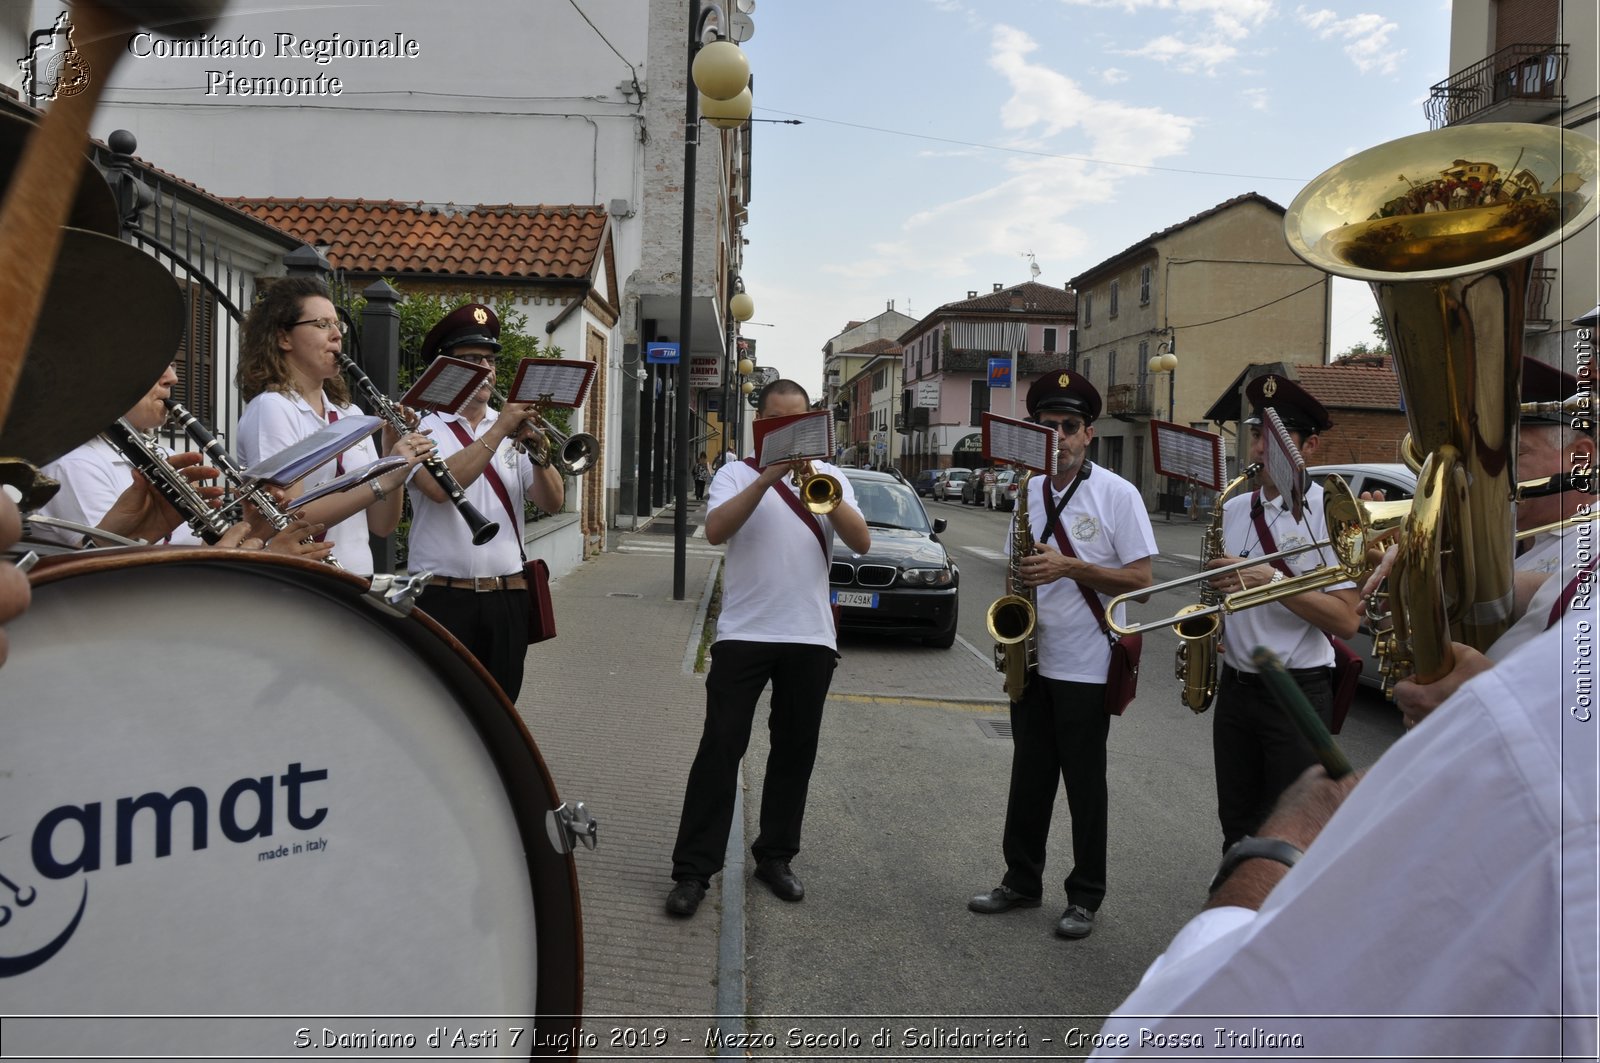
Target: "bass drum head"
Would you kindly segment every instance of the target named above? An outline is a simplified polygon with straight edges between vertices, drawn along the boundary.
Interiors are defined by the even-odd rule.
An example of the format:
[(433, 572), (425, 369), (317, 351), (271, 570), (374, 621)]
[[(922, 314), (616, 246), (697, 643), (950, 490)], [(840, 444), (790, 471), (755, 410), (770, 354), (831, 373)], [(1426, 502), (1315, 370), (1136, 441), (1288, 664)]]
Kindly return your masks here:
[[(575, 867), (546, 840), (545, 817), (558, 799), (540, 754), (503, 695), (456, 643), (421, 613), (398, 619), (362, 601), (365, 582), (322, 565), (213, 550), (100, 551), (36, 567), (33, 606), (8, 628), (12, 651), (0, 677), (6, 736), (0, 747), (0, 997), (8, 1014), (305, 1016), (317, 1039), (323, 1029), (425, 1033), (463, 1016), (505, 1016), (494, 1024), (526, 1030), (514, 1048), (504, 1033), (496, 1048), (525, 1057), (537, 1031), (547, 1053), (574, 1030), (581, 1007), (581, 943)], [(178, 1055), (171, 1025), (59, 1024), (33, 1049), (53, 1052)], [(284, 1054), (286, 1034), (278, 1022), (252, 1041), (249, 1023), (192, 1052)]]

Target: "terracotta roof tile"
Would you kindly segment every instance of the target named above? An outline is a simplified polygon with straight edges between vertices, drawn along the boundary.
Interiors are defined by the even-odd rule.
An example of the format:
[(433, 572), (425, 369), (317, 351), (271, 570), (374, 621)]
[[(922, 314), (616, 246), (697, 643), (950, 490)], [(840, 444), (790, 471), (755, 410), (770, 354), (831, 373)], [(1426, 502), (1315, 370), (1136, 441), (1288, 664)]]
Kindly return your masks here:
[(1396, 374), (1390, 368), (1365, 365), (1333, 365), (1299, 364), (1294, 367), (1299, 384), (1325, 406), (1331, 408), (1354, 408), (1396, 410), (1400, 409), (1400, 390)]
[(333, 199), (295, 200), (233, 198), (225, 201), (311, 245), (326, 246), (330, 266), (355, 272), (394, 275), (434, 274), (524, 280), (587, 279), (595, 267), (607, 221), (606, 211), (597, 206), (449, 205)]
[(1074, 291), (1030, 281), (980, 295), (974, 298), (942, 304), (930, 318), (942, 313), (982, 313), (1022, 311), (1049, 314), (1076, 314), (1076, 295)]
[(889, 339), (878, 339), (850, 349), (841, 353), (847, 355), (871, 355), (896, 354), (902, 351), (901, 345)]

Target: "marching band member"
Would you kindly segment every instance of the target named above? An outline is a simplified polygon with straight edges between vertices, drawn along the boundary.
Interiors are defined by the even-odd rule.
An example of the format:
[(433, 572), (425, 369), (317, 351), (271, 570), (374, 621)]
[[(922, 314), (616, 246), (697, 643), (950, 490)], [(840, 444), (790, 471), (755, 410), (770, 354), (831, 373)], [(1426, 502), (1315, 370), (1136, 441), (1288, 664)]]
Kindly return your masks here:
[[(1043, 374), (1030, 388), (1025, 401), (1031, 420), (1054, 431), (1058, 453), (1057, 475), (1029, 477), (1027, 511), (1035, 552), (1019, 560), (1021, 579), (1035, 591), (1038, 670), (1029, 674), (1021, 700), (1011, 703), (1013, 753), (1002, 847), (1007, 870), (999, 886), (968, 901), (968, 910), (985, 915), (1041, 905), (1048, 832), (1060, 779), (1065, 785), (1072, 826), (1074, 866), (1064, 882), (1068, 906), (1054, 928), (1058, 936), (1075, 940), (1089, 935), (1107, 888), (1108, 801), (1106, 745), (1111, 725), (1105, 698), (1111, 647), (1086, 594), (1106, 598), (1150, 586), (1156, 543), (1139, 491), (1129, 482), (1086, 458), (1103, 400), (1082, 374)], [(1070, 536), (1070, 543), (1060, 543), (1057, 534)]]
[[(685, 918), (696, 913), (713, 875), (722, 870), (734, 808), (739, 763), (744, 756), (760, 695), (771, 682), (771, 746), (763, 785), (759, 835), (751, 848), (758, 865), (754, 875), (784, 901), (802, 901), (805, 889), (789, 865), (798, 852), (809, 783), (815, 759), (825, 701), (838, 656), (828, 585), (833, 533), (858, 554), (869, 550), (871, 537), (848, 480), (832, 465), (816, 461), (815, 470), (838, 479), (843, 497), (832, 513), (820, 518), (808, 513), (785, 481), (794, 463), (774, 463), (761, 470), (735, 459), (718, 470), (707, 501), (705, 536), (714, 546), (727, 542), (722, 606), (706, 682), (706, 723), (688, 779), (673, 857), (674, 886), (664, 903), (669, 914)], [(761, 389), (757, 419), (805, 414), (811, 405), (804, 389), (792, 380), (777, 380)]]
[[(486, 668), (513, 702), (522, 686), (528, 643), (529, 592), (524, 574), (523, 501), (530, 501), (546, 512), (558, 512), (564, 502), (564, 483), (550, 462), (538, 467), (516, 443), (536, 444), (542, 434), (527, 420), (538, 412), (534, 404), (509, 403), (498, 413), (488, 406), (494, 381), (493, 372), (457, 414), (432, 413), (418, 427), (431, 435), (450, 470), (480, 513), (505, 515), (494, 538), (480, 547), (472, 545), (470, 530), (444, 492), (431, 477), (417, 477), (409, 484), (413, 515), (409, 541), (409, 568), (435, 573), (417, 605), (447, 628)], [(424, 360), (444, 355), (495, 366), (500, 323), (490, 308), (474, 302), (443, 317), (428, 334), (421, 349)]]
[[(1333, 727), (1332, 667), (1335, 654), (1327, 636), (1351, 638), (1359, 627), (1359, 592), (1351, 582), (1228, 614), (1222, 640), (1223, 666), (1213, 716), (1213, 751), (1223, 848), (1228, 850), (1258, 827), (1280, 795), (1317, 757), (1281, 709), (1251, 663), (1251, 651), (1262, 645), (1276, 653), (1326, 725)], [(1225, 555), (1212, 559), (1209, 567), (1221, 567), (1251, 557), (1304, 546), (1327, 538), (1323, 489), (1313, 482), (1306, 494), (1300, 522), (1294, 519), (1288, 500), (1273, 482), (1265, 458), (1264, 409), (1274, 409), (1308, 463), (1318, 451), (1322, 433), (1332, 427), (1325, 407), (1291, 380), (1278, 375), (1264, 375), (1250, 382), (1245, 393), (1257, 413), (1244, 421), (1251, 433), (1250, 461), (1263, 463), (1258, 490), (1233, 496), (1223, 508), (1222, 533)], [(1276, 562), (1259, 564), (1213, 578), (1213, 585), (1224, 594), (1277, 581), (1327, 564), (1320, 551), (1308, 550)]]
[[(238, 425), (237, 450), (246, 469), (300, 441), (342, 416), (357, 416), (362, 412), (352, 405), (336, 359), (345, 329), (321, 281), (293, 276), (276, 281), (257, 300), (244, 321), (238, 382), (247, 404)], [(406, 458), (407, 466), (368, 481), (367, 488), (344, 491), (311, 502), (302, 511), (307, 520), (327, 525), (327, 539), (335, 544), (331, 555), (343, 568), (357, 575), (371, 575), (375, 569), (368, 537), (392, 535), (400, 520), (403, 500), (400, 489), (415, 466), (433, 453), (434, 443), (424, 434), (412, 432), (398, 438), (387, 425), (383, 431), (384, 452)], [(304, 486), (315, 487), (379, 457), (371, 439), (365, 439), (305, 477)]]

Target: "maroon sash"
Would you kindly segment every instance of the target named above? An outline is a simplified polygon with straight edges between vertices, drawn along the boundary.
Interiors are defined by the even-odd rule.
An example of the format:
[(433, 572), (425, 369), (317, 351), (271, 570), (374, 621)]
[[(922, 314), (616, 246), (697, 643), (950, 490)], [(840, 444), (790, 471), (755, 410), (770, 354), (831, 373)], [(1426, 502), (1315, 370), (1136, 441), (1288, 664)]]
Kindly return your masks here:
[[(1329, 729), (1332, 734), (1339, 734), (1353, 700), (1363, 668), (1363, 659), (1342, 640), (1330, 634), (1324, 633), (1334, 652), (1331, 681), (1332, 693), (1332, 722)], [(1261, 499), (1261, 489), (1257, 488), (1251, 503), (1251, 516), (1261, 547), (1269, 554), (1276, 553), (1278, 548), (1270, 528), (1265, 521)], [(1274, 558), (1268, 563), (1290, 579), (1296, 575), (1283, 558)]]

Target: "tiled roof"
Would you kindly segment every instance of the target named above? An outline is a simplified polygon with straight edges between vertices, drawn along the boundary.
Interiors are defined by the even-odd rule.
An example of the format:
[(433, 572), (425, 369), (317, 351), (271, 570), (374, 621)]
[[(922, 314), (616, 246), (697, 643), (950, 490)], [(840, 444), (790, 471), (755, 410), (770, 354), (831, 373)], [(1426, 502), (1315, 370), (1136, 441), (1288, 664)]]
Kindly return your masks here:
[(1142, 249), (1172, 234), (1241, 204), (1255, 202), (1280, 215), (1285, 214), (1285, 208), (1271, 200), (1255, 192), (1249, 192), (1232, 198), (1162, 230), (1154, 233), (1072, 278), (1069, 283), (1075, 288), (1086, 287), (1081, 282), (1113, 267)]
[(944, 304), (929, 317), (950, 313), (975, 313), (1012, 312), (1019, 309), (1029, 312), (1047, 314), (1074, 314), (1076, 309), (1076, 292), (1030, 281), (980, 295), (974, 298)]
[(1390, 368), (1366, 365), (1312, 365), (1295, 365), (1298, 383), (1326, 407), (1395, 410), (1400, 409), (1400, 391), (1397, 376)]
[(900, 353), (902, 349), (900, 345), (892, 340), (880, 338), (841, 353), (845, 355), (876, 355)]
[(359, 273), (499, 278), (509, 280), (581, 280), (593, 274), (607, 223), (606, 211), (597, 206), (500, 205), (464, 207), (432, 204), (329, 199), (295, 200), (234, 198), (226, 201), (307, 243), (325, 247), (331, 267)]

